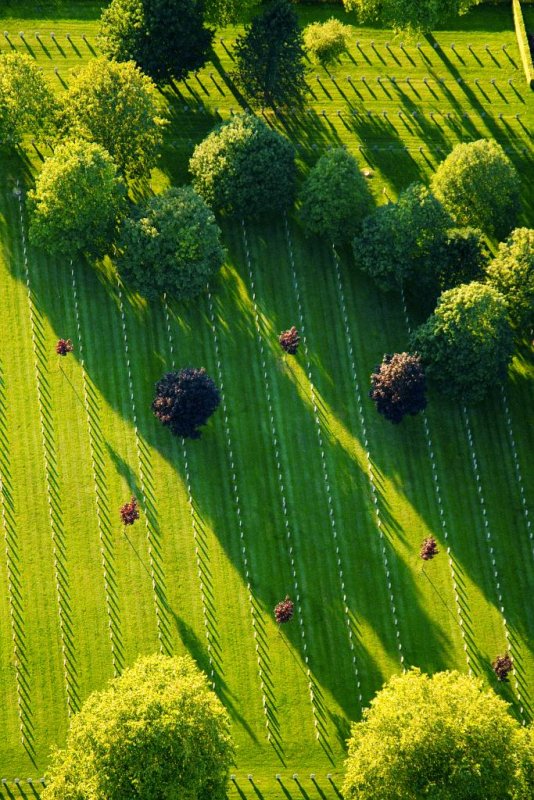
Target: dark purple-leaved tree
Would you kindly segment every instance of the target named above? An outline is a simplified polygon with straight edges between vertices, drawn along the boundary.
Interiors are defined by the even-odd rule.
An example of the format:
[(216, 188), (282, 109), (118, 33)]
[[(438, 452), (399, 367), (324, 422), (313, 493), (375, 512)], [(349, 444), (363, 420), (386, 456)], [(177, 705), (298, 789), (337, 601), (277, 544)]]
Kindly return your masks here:
[(133, 525), (136, 520), (139, 519), (139, 513), (138, 504), (136, 498), (132, 496), (130, 501), (126, 503), (121, 507), (120, 512), (121, 519), (124, 525), (127, 526)]
[(277, 623), (280, 624), (289, 622), (292, 618), (294, 613), (294, 604), (292, 600), (287, 595), (284, 600), (279, 602), (275, 607), (274, 612), (275, 618)]
[(400, 423), (406, 414), (415, 415), (426, 407), (425, 387), (425, 374), (418, 354), (402, 353), (386, 354), (371, 376), (371, 388), (369, 395), (375, 403), (378, 412), (394, 423)]
[(167, 373), (156, 383), (156, 396), (151, 406), (155, 415), (165, 426), (169, 427), (174, 435), (195, 439), (199, 438), (201, 434), (197, 428), (205, 423), (220, 404), (220, 393), (212, 379), (207, 375), (204, 368), (185, 368), (179, 371)]

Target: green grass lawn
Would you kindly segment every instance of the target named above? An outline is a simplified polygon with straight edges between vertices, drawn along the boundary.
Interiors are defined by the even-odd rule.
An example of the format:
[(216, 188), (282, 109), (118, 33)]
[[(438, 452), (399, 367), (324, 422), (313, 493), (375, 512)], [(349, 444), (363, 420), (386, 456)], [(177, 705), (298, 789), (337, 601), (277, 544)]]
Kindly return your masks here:
[[(514, 361), (507, 387), (467, 413), (433, 397), (427, 414), (394, 427), (379, 418), (367, 397), (369, 374), (384, 353), (405, 348), (413, 313), (395, 296), (383, 296), (355, 269), (349, 254), (303, 238), (295, 221), (223, 225), (228, 259), (210, 294), (191, 304), (150, 304), (118, 287), (111, 269), (49, 258), (25, 245), (27, 223), (13, 190), (18, 177), (26, 186), (42, 154), (29, 143), (23, 154), (3, 157), (0, 202), (0, 296), (1, 513), (4, 543), (0, 558), (0, 725), (1, 797), (19, 796), (13, 778), (24, 781), (23, 796), (39, 793), (25, 781), (43, 775), (51, 745), (63, 743), (69, 716), (88, 695), (144, 652), (192, 653), (231, 712), (237, 749), (231, 797), (337, 797), (349, 727), (389, 675), (413, 664), (430, 671), (452, 667), (484, 676), (512, 705), (519, 719), (532, 719), (534, 621), (529, 611), (534, 579), (532, 516), (532, 356), (525, 348)], [(350, 52), (330, 73), (312, 68), (309, 112), (275, 120), (297, 143), (302, 164), (309, 163), (328, 145), (344, 143), (374, 172), (370, 182), (376, 198), (393, 197), (413, 179), (425, 179), (454, 142), (492, 135), (503, 144), (523, 173), (523, 223), (532, 225), (529, 130), (532, 102), (524, 80), (508, 9), (484, 8), (462, 19), (457, 28), (404, 44), (383, 31), (357, 28)], [(186, 180), (187, 156), (216, 121), (239, 109), (231, 84), (231, 46), (236, 30), (218, 35), (214, 62), (162, 97), (171, 115), (164, 156), (153, 186)], [(1, 49), (31, 50), (60, 92), (71, 70), (95, 53), (99, 3), (42, 3), (39, 20), (31, 16), (32, 4), (10, 3), (0, 11), (0, 29), (11, 32)], [(202, 364), (223, 390), (223, 403), (198, 442), (181, 443), (161, 428), (149, 410), (154, 383), (166, 369)], [(495, 684), (489, 664), (508, 644), (517, 669), (509, 684)], [(144, 507), (141, 520), (124, 536), (117, 511), (133, 492)], [(297, 358), (282, 355), (276, 335), (294, 323), (304, 337)], [(271, 610), (287, 593), (297, 602), (296, 620), (279, 631)], [(423, 568), (418, 553), (422, 539), (432, 533), (439, 542), (440, 556)], [(73, 338), (75, 354), (59, 362), (53, 347), (60, 336)]]

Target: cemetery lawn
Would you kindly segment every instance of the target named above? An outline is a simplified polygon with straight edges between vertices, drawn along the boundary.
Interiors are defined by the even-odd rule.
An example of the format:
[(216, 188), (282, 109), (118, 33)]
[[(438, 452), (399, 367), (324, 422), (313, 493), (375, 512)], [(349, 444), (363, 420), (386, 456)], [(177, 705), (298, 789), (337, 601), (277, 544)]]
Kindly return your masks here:
[[(3, 544), (0, 550), (0, 773), (9, 780), (0, 797), (19, 796), (14, 777), (39, 779), (46, 769), (50, 745), (63, 743), (70, 711), (143, 652), (192, 653), (230, 712), (237, 749), (231, 797), (335, 797), (341, 785), (345, 742), (350, 726), (388, 676), (414, 664), (426, 671), (471, 668), (511, 702), (518, 719), (532, 719), (534, 683), (534, 619), (529, 612), (534, 584), (532, 451), (533, 366), (527, 346), (517, 353), (506, 389), (466, 413), (432, 396), (427, 415), (392, 426), (379, 418), (367, 396), (370, 372), (384, 354), (407, 348), (407, 321), (400, 297), (382, 295), (355, 268), (350, 254), (304, 238), (294, 219), (222, 224), (228, 259), (210, 294), (191, 304), (149, 303), (117, 286), (108, 263), (96, 270), (82, 262), (49, 258), (27, 246), (23, 199), (42, 153), (28, 142), (23, 155), (2, 154), (0, 203), (0, 403), (1, 407), (0, 492)], [(529, 145), (533, 104), (524, 79), (509, 9), (487, 7), (420, 41), (405, 41), (382, 30), (356, 29), (350, 53), (333, 69), (311, 68), (308, 113), (268, 118), (296, 142), (303, 167), (331, 145), (345, 144), (371, 172), (370, 184), (378, 202), (394, 197), (413, 180), (424, 180), (456, 142), (491, 136), (502, 144), (524, 177), (522, 225), (534, 226)], [(152, 180), (155, 190), (187, 180), (187, 157), (216, 121), (240, 109), (231, 83), (231, 46), (238, 29), (225, 29), (217, 37), (213, 62), (161, 97), (171, 116), (163, 158)], [(33, 54), (59, 92), (68, 84), (70, 71), (95, 54), (99, 3), (40, 3), (42, 18), (32, 17), (32, 3), (6, 3), (0, 21), (15, 49)], [(155, 382), (167, 369), (203, 365), (223, 391), (223, 403), (198, 441), (183, 443), (161, 428), (149, 410)], [(509, 648), (517, 669), (509, 684), (496, 683), (489, 663)], [(134, 493), (143, 508), (141, 519), (124, 535), (117, 511)], [(276, 336), (294, 323), (303, 338), (297, 357), (283, 356)], [(294, 621), (278, 629), (271, 610), (288, 593), (297, 604)], [(417, 552), (429, 534), (438, 539), (439, 556), (424, 566)], [(60, 336), (73, 339), (75, 354), (60, 360), (53, 347)], [(327, 17), (339, 11), (304, 9), (304, 20)]]

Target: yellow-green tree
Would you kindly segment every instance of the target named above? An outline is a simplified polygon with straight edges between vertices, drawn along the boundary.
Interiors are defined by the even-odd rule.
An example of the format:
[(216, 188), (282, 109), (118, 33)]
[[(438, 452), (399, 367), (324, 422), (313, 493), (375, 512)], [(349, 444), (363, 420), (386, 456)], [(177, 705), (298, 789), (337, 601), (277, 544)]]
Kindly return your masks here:
[(0, 55), (0, 145), (14, 145), (20, 143), (24, 134), (29, 134), (37, 138), (49, 136), (55, 133), (57, 106), (54, 96), (42, 73), (33, 60), (28, 55), (13, 52)]
[(343, 794), (346, 800), (497, 800), (532, 800), (534, 789), (534, 741), (531, 730), (524, 730), (510, 714), (508, 705), (492, 691), (484, 688), (481, 680), (454, 672), (437, 673), (431, 677), (414, 670), (403, 675), (393, 677), (372, 701), (361, 722), (353, 724), (349, 745)]
[(133, 62), (117, 63), (102, 57), (90, 61), (79, 71), (78, 75), (72, 82), (64, 99), (64, 113), (69, 134), (98, 143), (108, 151), (122, 174), (131, 177), (145, 177), (156, 164), (162, 142), (162, 127), (165, 121), (158, 110), (155, 94), (155, 85)]
[(165, 800), (224, 800), (228, 774), (233, 750), (229, 730), (229, 718), (224, 708), (190, 657), (176, 658), (154, 655), (139, 660), (119, 677), (111, 681), (105, 690), (92, 694), (72, 720), (65, 748), (55, 751), (47, 778), (47, 787), (41, 795), (42, 800)]
[(391, 27), (395, 29), (408, 29), (424, 31), (431, 31), (438, 25), (469, 10), (473, 6), (478, 4), (481, 0), (342, 0), (346, 10), (355, 10), (360, 22), (377, 22), (383, 27)]
[(28, 208), (30, 220), (29, 232), (32, 243), (52, 253), (70, 254), (80, 251), (99, 253), (107, 250), (115, 233), (117, 223), (124, 209), (125, 188), (123, 181), (117, 176), (117, 168), (107, 151), (98, 144), (77, 140), (65, 142), (57, 147), (53, 156), (47, 158), (36, 180), (35, 188), (28, 193)]
[(496, 256), (487, 268), (487, 281), (504, 296), (512, 322), (520, 335), (527, 333), (534, 327), (534, 230), (525, 228), (518, 228), (512, 232), (506, 242), (500, 243)]

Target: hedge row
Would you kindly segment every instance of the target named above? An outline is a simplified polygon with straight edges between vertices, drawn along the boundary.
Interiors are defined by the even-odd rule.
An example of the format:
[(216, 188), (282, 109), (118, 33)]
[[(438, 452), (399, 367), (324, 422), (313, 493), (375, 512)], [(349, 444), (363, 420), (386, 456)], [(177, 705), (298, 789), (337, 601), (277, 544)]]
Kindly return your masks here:
[(534, 66), (530, 49), (523, 16), (521, 6), (520, 0), (512, 0), (513, 6), (514, 21), (518, 44), (527, 82), (532, 88), (534, 85)]

